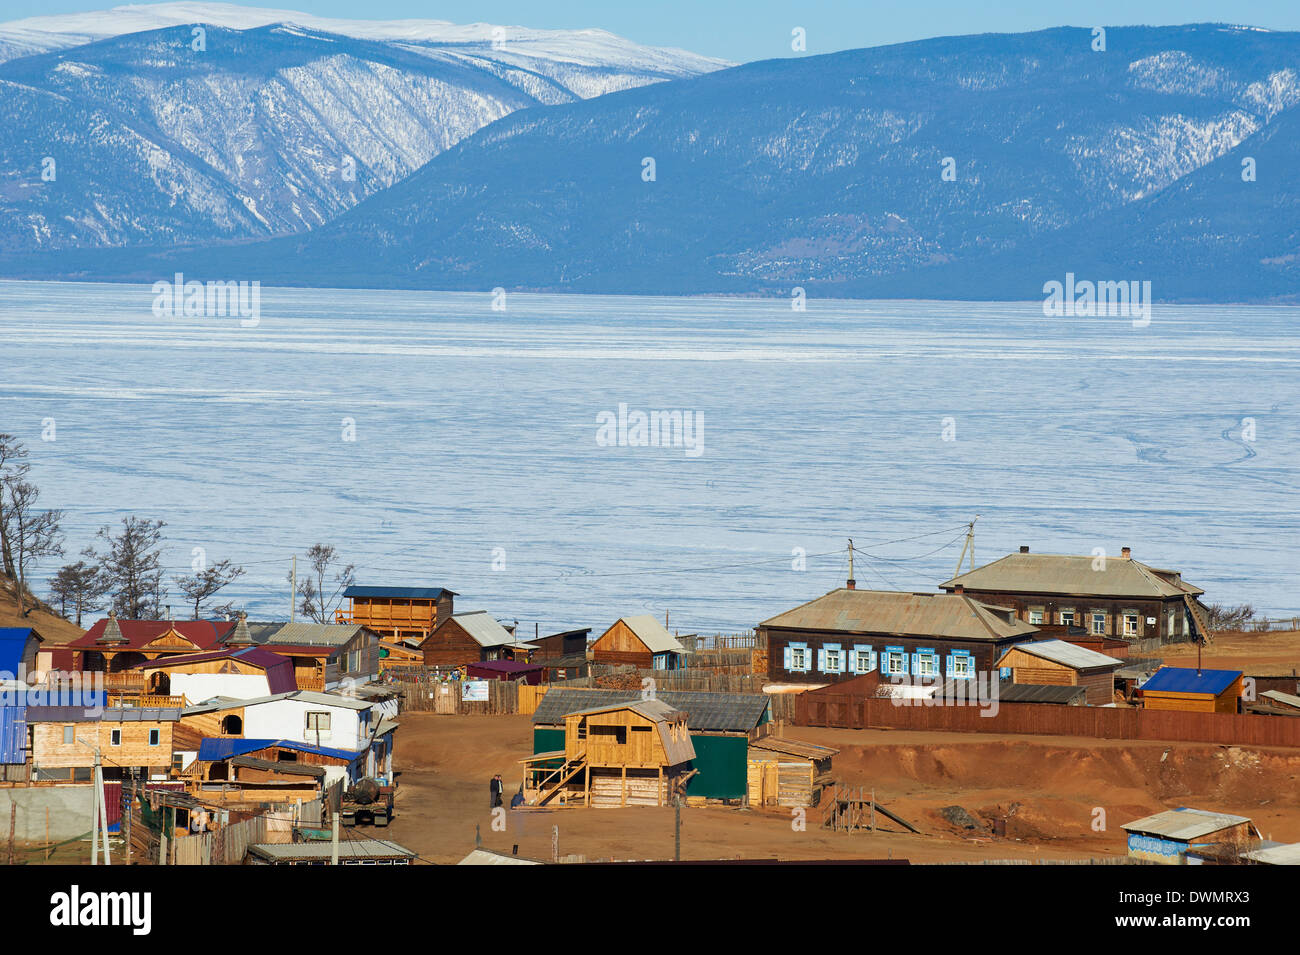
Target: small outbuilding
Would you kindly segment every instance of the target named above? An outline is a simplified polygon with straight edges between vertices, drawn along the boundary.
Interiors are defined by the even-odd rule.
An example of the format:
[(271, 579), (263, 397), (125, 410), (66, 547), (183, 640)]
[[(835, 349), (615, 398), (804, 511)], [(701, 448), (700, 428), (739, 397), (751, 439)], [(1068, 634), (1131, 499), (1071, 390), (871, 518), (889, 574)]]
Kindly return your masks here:
[(512, 660), (494, 660), (466, 665), (466, 679), (484, 679), (506, 681), (522, 681), (529, 685), (538, 685), (542, 682), (543, 666), (520, 662)]
[(1161, 667), (1139, 688), (1143, 709), (1195, 712), (1237, 713), (1242, 694), (1243, 672), (1239, 671), (1168, 667)]
[(1247, 817), (1181, 807), (1136, 820), (1122, 826), (1128, 835), (1128, 849), (1131, 857), (1157, 863), (1175, 865), (1196, 864), (1204, 855), (1234, 855), (1260, 836)]
[(835, 749), (801, 741), (772, 736), (764, 736), (750, 743), (748, 758), (748, 805), (753, 806), (810, 807), (819, 805), (823, 788), (832, 782), (832, 758), (840, 752)]
[(1125, 665), (1123, 661), (1067, 641), (1055, 639), (1018, 644), (1004, 652), (997, 662), (998, 668), (1011, 670), (1012, 683), (1042, 686), (1081, 686), (1085, 688), (1087, 702), (1092, 705), (1104, 705), (1114, 701), (1114, 672)]

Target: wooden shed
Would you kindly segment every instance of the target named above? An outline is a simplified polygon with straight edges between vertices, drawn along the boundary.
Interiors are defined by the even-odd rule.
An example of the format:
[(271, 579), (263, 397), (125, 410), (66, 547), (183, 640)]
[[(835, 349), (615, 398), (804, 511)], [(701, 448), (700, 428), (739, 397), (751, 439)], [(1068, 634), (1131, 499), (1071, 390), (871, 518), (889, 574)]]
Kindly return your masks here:
[(525, 759), (525, 799), (529, 805), (575, 804), (601, 808), (668, 805), (676, 793), (684, 793), (685, 785), (694, 771), (691, 764), (696, 755), (684, 713), (659, 700), (639, 700), (599, 706), (565, 715), (565, 749), (537, 754)]
[(643, 669), (673, 670), (682, 667), (685, 649), (653, 615), (647, 614), (620, 618), (596, 640), (592, 647), (592, 660), (597, 663), (614, 664), (630, 664)]
[(818, 805), (823, 788), (832, 781), (831, 766), (832, 758), (839, 750), (801, 741), (766, 735), (750, 743), (748, 762), (748, 804), (754, 806), (809, 807)]
[(1128, 837), (1129, 856), (1158, 864), (1184, 865), (1189, 863), (1189, 856), (1224, 854), (1234, 857), (1242, 850), (1259, 839), (1258, 832), (1247, 817), (1181, 807), (1136, 820), (1122, 826)]
[(1243, 671), (1235, 671), (1169, 667), (1161, 667), (1139, 688), (1143, 709), (1203, 712), (1237, 713), (1242, 692)]
[(1010, 669), (1013, 683), (1043, 686), (1081, 686), (1085, 688), (1087, 704), (1104, 705), (1114, 701), (1115, 671), (1124, 666), (1125, 662), (1063, 640), (1046, 640), (1015, 645), (1002, 654), (996, 665), (1003, 669)]

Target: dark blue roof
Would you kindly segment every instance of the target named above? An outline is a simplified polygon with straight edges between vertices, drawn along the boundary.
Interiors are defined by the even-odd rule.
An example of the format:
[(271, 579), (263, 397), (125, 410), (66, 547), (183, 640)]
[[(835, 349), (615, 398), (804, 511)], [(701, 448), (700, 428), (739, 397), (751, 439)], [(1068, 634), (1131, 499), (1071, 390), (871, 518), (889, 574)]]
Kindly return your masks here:
[(358, 597), (408, 599), (438, 599), (445, 595), (455, 596), (456, 593), (443, 588), (407, 587), (378, 587), (354, 585), (347, 588), (344, 592), (344, 596), (349, 598)]
[(23, 653), (29, 638), (33, 636), (33, 629), (29, 627), (17, 628), (0, 628), (0, 672), (16, 674), (23, 657)]
[(1195, 668), (1162, 667), (1140, 688), (1144, 691), (1158, 691), (1182, 693), (1196, 693), (1218, 695), (1230, 686), (1243, 675), (1242, 671), (1218, 670), (1203, 669), (1198, 672)]
[(202, 738), (197, 759), (204, 761), (215, 761), (275, 747), (343, 759), (351, 761), (366, 754), (366, 750), (356, 751), (318, 747), (290, 740), (227, 738)]

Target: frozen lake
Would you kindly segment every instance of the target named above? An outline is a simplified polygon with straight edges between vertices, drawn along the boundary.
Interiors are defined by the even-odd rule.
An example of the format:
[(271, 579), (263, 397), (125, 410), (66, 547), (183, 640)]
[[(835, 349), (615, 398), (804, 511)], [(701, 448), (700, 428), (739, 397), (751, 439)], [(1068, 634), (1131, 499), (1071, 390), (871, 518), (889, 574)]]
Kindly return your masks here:
[[(976, 559), (982, 563), (1027, 544), (1035, 552), (1082, 553), (1131, 545), (1136, 559), (1181, 570), (1214, 601), (1290, 616), (1300, 610), (1300, 308), (1157, 307), (1146, 329), (1123, 318), (1045, 318), (1040, 304), (810, 302), (802, 314), (783, 301), (511, 295), (497, 312), (491, 295), (262, 289), (260, 324), (244, 329), (236, 318), (155, 318), (148, 286), (0, 282), (0, 428), (26, 440), (45, 505), (65, 508), (70, 561), (99, 528), (128, 513), (167, 521), (168, 564), (187, 574), (192, 547), (242, 564), (249, 574), (230, 591), (256, 619), (286, 616), (289, 560), (317, 541), (336, 545), (365, 584), (444, 585), (460, 593), (457, 609), (486, 609), (531, 631), (588, 626), (599, 632), (621, 614), (667, 612), (680, 632), (736, 631), (844, 583), (846, 537), (871, 554), (856, 565), (858, 587), (930, 590), (953, 574), (965, 523), (977, 514)], [(601, 446), (597, 419), (623, 404), (632, 411), (687, 410), (698, 427), (698, 455), (686, 447)], [(42, 420), (54, 419), (56, 440), (42, 441)]]

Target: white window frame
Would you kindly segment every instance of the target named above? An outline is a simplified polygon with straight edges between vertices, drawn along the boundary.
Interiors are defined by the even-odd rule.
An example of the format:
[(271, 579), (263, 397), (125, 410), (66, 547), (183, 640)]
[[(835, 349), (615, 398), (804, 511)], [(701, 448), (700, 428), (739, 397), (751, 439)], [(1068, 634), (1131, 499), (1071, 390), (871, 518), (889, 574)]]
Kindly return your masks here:
[(1122, 615), (1123, 627), (1123, 635), (1130, 636), (1136, 637), (1140, 635), (1140, 615), (1136, 613), (1125, 613)]
[(1032, 625), (1039, 626), (1043, 625), (1046, 611), (1041, 608), (1032, 608), (1027, 611), (1027, 622)]
[(1106, 633), (1107, 619), (1108, 615), (1104, 612), (1094, 611), (1090, 613), (1090, 627), (1089, 632), (1093, 635), (1100, 635), (1104, 636)]
[(118, 746), (122, 745), (122, 729), (110, 729), (110, 746)]
[[(324, 735), (331, 733), (332, 719), (332, 713), (328, 711), (308, 711), (305, 715), (305, 727), (307, 733), (314, 733), (318, 732)], [(321, 725), (320, 717), (324, 717), (324, 726)], [(313, 717), (316, 717), (315, 725), (313, 725)]]
[(1059, 610), (1058, 617), (1060, 625), (1067, 626), (1076, 626), (1076, 611), (1072, 608)]
[(790, 647), (791, 661), (791, 671), (803, 672), (807, 669), (806, 662), (806, 656), (809, 652), (808, 648), (800, 647)]
[(835, 673), (842, 672), (841, 661), (840, 657), (843, 651), (836, 649), (825, 649), (826, 672), (830, 672)]

